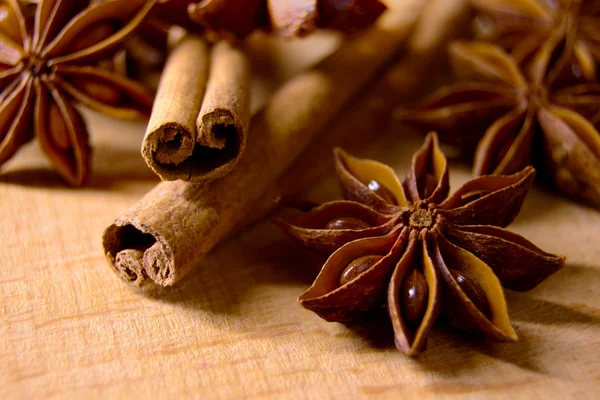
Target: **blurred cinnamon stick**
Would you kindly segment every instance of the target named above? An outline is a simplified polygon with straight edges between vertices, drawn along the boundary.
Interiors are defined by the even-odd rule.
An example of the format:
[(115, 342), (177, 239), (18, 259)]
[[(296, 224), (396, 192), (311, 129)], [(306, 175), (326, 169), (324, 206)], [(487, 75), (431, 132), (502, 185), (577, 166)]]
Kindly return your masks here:
[[(377, 82), (325, 129), (327, 133), (315, 140), (303, 151), (296, 162), (288, 168), (278, 181), (269, 187), (251, 213), (252, 217), (239, 223), (235, 231), (238, 233), (253, 223), (261, 220), (282, 202), (286, 205), (293, 203), (294, 208), (303, 205), (302, 192), (333, 170), (332, 149), (338, 145), (352, 152), (358, 151), (377, 135), (385, 131), (393, 116), (394, 110), (400, 105), (409, 103), (429, 90), (435, 83), (435, 76), (445, 69), (446, 47), (448, 42), (465, 32), (471, 16), (469, 0), (430, 0), (414, 29), (404, 52), (396, 64), (390, 67)], [(397, 140), (402, 140), (400, 134)]]
[(162, 75), (152, 113), (142, 147), (142, 154), (147, 164), (164, 180), (179, 179), (203, 183), (222, 177), (233, 169), (244, 151), (250, 117), (250, 78), (249, 65), (244, 54), (227, 42), (218, 42), (210, 51), (205, 41), (198, 37), (190, 35), (183, 38), (172, 50)]
[[(277, 179), (314, 137), (325, 133), (324, 128), (384, 71), (396, 56), (421, 10), (423, 0), (406, 1), (394, 12), (387, 13), (377, 26), (346, 42), (333, 54), (313, 69), (291, 79), (274, 95), (266, 108), (253, 119), (246, 150), (236, 168), (223, 178), (201, 185), (179, 181), (161, 183), (126, 213), (107, 228), (103, 236), (103, 244), (107, 260), (119, 277), (128, 282), (140, 285), (149, 279), (161, 285), (172, 285), (180, 279), (218, 243), (225, 237), (243, 220), (251, 219), (251, 210), (267, 189)], [(130, 250), (135, 248), (143, 253), (133, 257)], [(141, 259), (141, 265), (131, 265)], [(127, 258), (121, 255), (127, 251)]]

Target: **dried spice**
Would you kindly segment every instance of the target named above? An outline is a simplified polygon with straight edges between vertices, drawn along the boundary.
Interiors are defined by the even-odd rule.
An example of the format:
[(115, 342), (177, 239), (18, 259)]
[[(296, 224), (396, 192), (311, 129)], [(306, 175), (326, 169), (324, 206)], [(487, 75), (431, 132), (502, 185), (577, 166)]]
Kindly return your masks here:
[(112, 71), (101, 67), (101, 63), (111, 58), (125, 39), (132, 35), (153, 6), (154, 0), (112, 1), (90, 6), (88, 1), (71, 2), (54, 0), (41, 1), (37, 6), (14, 0), (1, 1), (0, 38), (0, 83), (2, 91), (0, 97), (0, 165), (12, 157), (20, 147), (36, 136), (42, 149), (62, 177), (71, 185), (78, 186), (84, 183), (89, 172), (90, 152), (87, 129), (81, 115), (74, 105), (79, 103), (97, 111), (120, 118), (138, 118), (148, 116), (152, 103), (152, 94), (140, 84), (117, 75)]
[(442, 315), (455, 327), (499, 340), (513, 341), (518, 338), (510, 323), (502, 287), (520, 291), (529, 290), (563, 266), (565, 258), (544, 252), (522, 237), (504, 229), (517, 215), (535, 173), (531, 166), (511, 176), (482, 176), (467, 183), (449, 197), (449, 181), (446, 158), (439, 148), (436, 134), (429, 134), (422, 148), (413, 156), (412, 166), (402, 184), (391, 168), (376, 161), (357, 159), (338, 149), (335, 153), (336, 166), (346, 200), (326, 203), (306, 213), (282, 218), (277, 221), (286, 232), (309, 248), (330, 255), (312, 286), (299, 298), (300, 304), (328, 321), (348, 321), (361, 314), (387, 304), (398, 349), (409, 355), (413, 355), (425, 349), (427, 335), (438, 316)]
[(556, 28), (560, 28), (563, 24), (567, 25), (568, 34), (573, 42), (574, 56), (580, 69), (579, 73), (583, 75), (586, 79), (592, 81), (597, 78), (597, 65), (600, 60), (600, 2), (595, 0), (471, 0), (476, 10), (481, 12), (476, 20), (480, 22), (478, 31), (482, 39), (492, 41), (511, 51), (514, 58), (518, 61), (525, 60), (541, 48), (543, 44)]
[[(220, 36), (241, 38), (256, 30), (268, 31), (288, 38), (307, 35), (317, 28), (335, 29), (344, 32), (354, 32), (368, 27), (381, 15), (386, 8), (380, 0), (303, 0), (299, 1), (269, 0), (207, 0), (203, 1), (193, 0), (163, 0), (158, 6), (163, 19), (179, 24), (193, 31), (207, 31)], [(190, 23), (189, 19), (196, 23), (196, 27)]]
[(495, 45), (483, 42), (455, 43), (450, 46), (450, 55), (454, 70), (459, 82), (441, 88), (413, 108), (398, 111), (400, 118), (459, 136), (475, 136), (480, 139), (475, 153), (474, 175), (513, 173), (532, 163), (544, 172), (545, 176), (564, 194), (600, 208), (600, 134), (597, 128), (600, 116), (598, 112), (600, 104), (598, 83), (587, 82), (572, 72), (579, 70), (573, 58), (573, 42), (565, 37), (566, 23), (541, 45), (542, 46), (529, 63), (522, 67), (507, 53)]

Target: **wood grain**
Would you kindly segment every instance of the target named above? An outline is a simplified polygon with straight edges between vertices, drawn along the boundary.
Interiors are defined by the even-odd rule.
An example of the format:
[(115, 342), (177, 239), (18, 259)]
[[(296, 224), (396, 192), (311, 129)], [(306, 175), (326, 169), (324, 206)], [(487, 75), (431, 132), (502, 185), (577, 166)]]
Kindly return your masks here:
[[(88, 114), (95, 148), (94, 174), (88, 187), (81, 190), (66, 189), (33, 144), (24, 150), (0, 174), (0, 399), (73, 398), (208, 398), (222, 399), (295, 398), (318, 399), (338, 398), (415, 399), (485, 398), (542, 399), (559, 398), (595, 399), (600, 390), (600, 251), (600, 212), (569, 202), (537, 186), (530, 192), (521, 215), (510, 229), (526, 236), (542, 249), (567, 255), (567, 266), (530, 293), (507, 293), (510, 315), (521, 340), (514, 344), (495, 343), (471, 337), (436, 325), (426, 353), (413, 361), (395, 350), (390, 327), (384, 316), (374, 316), (361, 327), (328, 323), (296, 305), (296, 299), (313, 281), (321, 261), (298, 247), (268, 221), (223, 244), (179, 284), (168, 289), (151, 287), (143, 292), (124, 285), (107, 270), (99, 239), (105, 226), (157, 183), (157, 178), (146, 167), (138, 153), (145, 126)], [(393, 123), (379, 139), (357, 155), (389, 162), (403, 177), (413, 152), (421, 145), (421, 136)], [(339, 195), (339, 187), (333, 176), (327, 176), (306, 195), (310, 200), (323, 201)], [(451, 183), (454, 189), (470, 178), (467, 166), (452, 164)], [(110, 139), (119, 131), (119, 143)]]

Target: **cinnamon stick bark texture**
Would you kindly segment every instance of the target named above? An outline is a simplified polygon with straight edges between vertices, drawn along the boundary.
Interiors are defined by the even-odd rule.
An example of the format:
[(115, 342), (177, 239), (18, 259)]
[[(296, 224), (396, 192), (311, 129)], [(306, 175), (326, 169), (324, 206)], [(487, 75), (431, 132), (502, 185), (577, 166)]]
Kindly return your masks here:
[(250, 75), (248, 62), (240, 50), (225, 42), (219, 42), (210, 51), (205, 42), (198, 37), (191, 35), (183, 38), (175, 47), (170, 55), (162, 75), (152, 113), (142, 148), (142, 154), (147, 164), (164, 180), (182, 179), (201, 183), (219, 178), (232, 170), (244, 151), (250, 116)]
[[(313, 69), (290, 80), (275, 94), (266, 108), (253, 119), (246, 151), (235, 169), (223, 178), (201, 185), (180, 181), (162, 182), (128, 212), (108, 227), (103, 236), (103, 245), (108, 262), (123, 280), (140, 286), (148, 278), (161, 285), (172, 285), (180, 279), (218, 243), (245, 219), (251, 219), (250, 210), (260, 199), (262, 194), (283, 172), (316, 135), (320, 135), (329, 122), (382, 72), (398, 52), (416, 18), (417, 3), (407, 1), (406, 5), (385, 16), (376, 27), (346, 42), (333, 54)], [(121, 262), (123, 251), (141, 247), (145, 248), (141, 263), (132, 268), (133, 257), (127, 257), (127, 262)]]

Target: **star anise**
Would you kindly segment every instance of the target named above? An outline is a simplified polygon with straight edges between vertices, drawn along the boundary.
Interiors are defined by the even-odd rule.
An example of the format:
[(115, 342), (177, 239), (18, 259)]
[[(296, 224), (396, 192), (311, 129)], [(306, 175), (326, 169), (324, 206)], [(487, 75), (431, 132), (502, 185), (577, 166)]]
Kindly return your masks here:
[[(352, 32), (365, 28), (374, 22), (387, 7), (379, 0), (303, 0), (297, 1), (277, 0), (162, 0), (157, 9), (164, 10), (163, 18), (193, 31), (204, 30), (221, 36), (242, 38), (256, 30), (268, 31), (288, 38), (307, 35), (317, 28), (333, 29), (345, 32)], [(189, 23), (189, 18), (196, 23), (195, 27)]]
[[(456, 136), (475, 134), (480, 140), (475, 154), (474, 175), (513, 173), (532, 163), (544, 170), (545, 174), (558, 189), (569, 196), (600, 208), (600, 134), (594, 125), (599, 120), (600, 95), (598, 83), (581, 83), (573, 73), (572, 42), (564, 38), (564, 26), (546, 40), (531, 62), (521, 67), (512, 57), (499, 47), (485, 42), (453, 43), (449, 49), (454, 72), (460, 82), (441, 88), (412, 109), (399, 110), (398, 117), (449, 132)], [(481, 126), (488, 128), (481, 138)]]
[(552, 32), (563, 24), (567, 25), (567, 34), (574, 43), (574, 54), (581, 73), (587, 80), (594, 81), (597, 77), (597, 65), (600, 60), (600, 2), (596, 0), (471, 0), (476, 10), (480, 12), (478, 21), (484, 21), (485, 28), (480, 31), (480, 38), (493, 41), (508, 50), (512, 50), (513, 57), (519, 62), (525, 60), (539, 49)]
[(88, 176), (90, 157), (87, 128), (79, 112), (74, 105), (79, 103), (97, 111), (120, 118), (140, 118), (148, 115), (152, 105), (153, 94), (139, 84), (117, 75), (101, 67), (100, 63), (110, 58), (123, 42), (133, 33), (153, 6), (154, 0), (116, 0), (90, 6), (88, 1), (42, 0), (37, 6), (14, 0), (5, 0), (0, 3), (0, 165), (12, 157), (21, 146), (36, 136), (42, 149), (62, 177), (71, 185), (80, 186)]
[(397, 347), (406, 354), (413, 355), (424, 349), (429, 331), (441, 313), (455, 327), (499, 340), (514, 341), (517, 336), (510, 323), (502, 287), (522, 291), (532, 288), (563, 266), (564, 258), (544, 252), (522, 237), (504, 229), (517, 215), (535, 174), (534, 168), (528, 167), (512, 176), (485, 176), (473, 179), (449, 197), (449, 179), (446, 158), (438, 146), (437, 136), (430, 133), (421, 149), (413, 156), (411, 168), (402, 184), (391, 168), (376, 161), (357, 159), (338, 149), (335, 153), (336, 166), (346, 200), (326, 203), (306, 213), (277, 220), (283, 229), (307, 247), (330, 255), (312, 286), (299, 299), (301, 305), (329, 321), (347, 321), (363, 313), (387, 304)]

